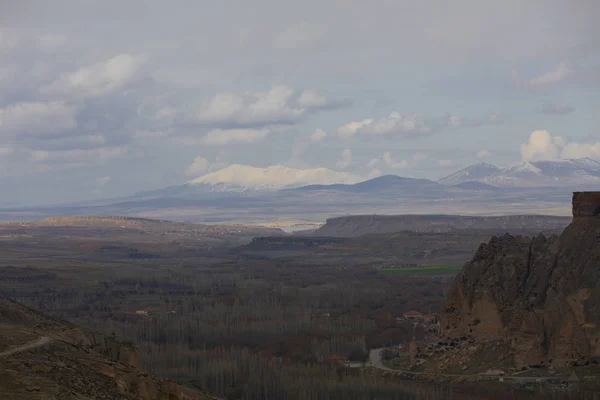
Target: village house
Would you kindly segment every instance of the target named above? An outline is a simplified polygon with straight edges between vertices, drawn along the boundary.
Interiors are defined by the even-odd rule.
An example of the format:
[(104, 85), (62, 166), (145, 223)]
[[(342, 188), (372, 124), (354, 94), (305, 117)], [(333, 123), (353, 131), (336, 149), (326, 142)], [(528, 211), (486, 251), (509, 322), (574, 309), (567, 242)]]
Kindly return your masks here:
[(424, 315), (423, 318), (424, 323), (431, 324), (437, 324), (439, 320), (439, 316), (436, 314), (427, 314), (429, 315)]
[(152, 312), (152, 309), (149, 307), (146, 308), (141, 310), (137, 310), (136, 313), (138, 315), (140, 315), (146, 317), (150, 317)]
[(406, 320), (421, 320), (423, 319), (423, 315), (421, 312), (412, 310), (404, 313), (403, 316)]
[(349, 360), (345, 357), (336, 355), (331, 355), (328, 357), (328, 361), (331, 363), (343, 366), (349, 366), (350, 364)]

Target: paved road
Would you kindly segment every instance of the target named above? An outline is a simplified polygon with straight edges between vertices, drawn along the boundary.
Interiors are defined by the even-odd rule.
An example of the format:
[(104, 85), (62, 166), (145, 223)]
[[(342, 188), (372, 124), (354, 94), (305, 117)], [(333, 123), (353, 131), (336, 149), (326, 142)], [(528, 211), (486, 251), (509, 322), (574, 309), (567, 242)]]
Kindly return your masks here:
[(43, 336), (36, 340), (23, 345), (0, 353), (0, 357), (5, 357), (14, 354), (22, 352), (42, 346), (50, 342), (51, 340), (49, 337)]
[(536, 382), (552, 380), (567, 380), (567, 377), (554, 376), (548, 377), (529, 377), (506, 375), (499, 376), (480, 374), (471, 375), (449, 374), (438, 374), (422, 372), (417, 372), (394, 369), (388, 367), (383, 364), (381, 357), (381, 353), (384, 349), (380, 348), (378, 349), (371, 349), (369, 355), (369, 359), (366, 365), (367, 367), (371, 367), (389, 372), (410, 374), (415, 375), (427, 375), (440, 377), (463, 378), (497, 378), (495, 379), (503, 378), (505, 381), (520, 382), (524, 383), (529, 382)]

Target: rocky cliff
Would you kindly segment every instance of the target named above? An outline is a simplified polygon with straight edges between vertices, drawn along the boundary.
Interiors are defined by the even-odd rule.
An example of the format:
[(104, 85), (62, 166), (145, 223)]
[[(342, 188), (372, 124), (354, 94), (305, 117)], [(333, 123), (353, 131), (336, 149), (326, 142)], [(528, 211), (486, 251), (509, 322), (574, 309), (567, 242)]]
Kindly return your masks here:
[(87, 332), (70, 323), (56, 320), (10, 300), (0, 299), (0, 398), (9, 398), (15, 400), (85, 399), (152, 400), (201, 400), (215, 398), (182, 387), (174, 382), (158, 378), (140, 371), (138, 350), (130, 343), (122, 342), (111, 336)]
[(531, 232), (558, 233), (570, 223), (570, 217), (533, 215), (483, 216), (435, 215), (355, 215), (328, 219), (324, 225), (308, 235), (327, 237), (356, 237), (368, 234), (381, 234), (398, 232), (408, 230), (419, 232), (431, 232), (438, 233), (465, 230), (477, 230), (488, 231), (495, 234), (501, 231), (517, 234), (531, 234)]
[(473, 336), (479, 342), (502, 340), (509, 344), (516, 368), (532, 365), (561, 366), (600, 360), (600, 192), (578, 192), (573, 195), (573, 222), (558, 236), (547, 237), (540, 235), (532, 238), (507, 235), (492, 238), (488, 243), (481, 245), (474, 257), (457, 276), (448, 294), (442, 311), (441, 334), (447, 337)]

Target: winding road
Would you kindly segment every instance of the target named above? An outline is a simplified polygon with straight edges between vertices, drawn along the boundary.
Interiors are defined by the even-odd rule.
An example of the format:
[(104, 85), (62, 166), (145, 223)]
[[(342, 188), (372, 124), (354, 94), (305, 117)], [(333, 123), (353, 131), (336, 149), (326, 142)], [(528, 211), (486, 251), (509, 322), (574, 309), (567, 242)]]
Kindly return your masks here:
[(50, 342), (51, 338), (46, 336), (42, 336), (36, 340), (25, 344), (0, 353), (0, 357), (4, 357), (12, 355), (18, 353), (22, 352), (42, 346)]
[(381, 357), (381, 352), (385, 349), (381, 348), (376, 349), (371, 349), (369, 353), (369, 359), (365, 366), (372, 367), (384, 371), (400, 374), (423, 375), (442, 377), (459, 378), (492, 378), (499, 379), (501, 378), (506, 381), (521, 382), (521, 383), (532, 382), (537, 382), (553, 380), (567, 380), (567, 377), (554, 376), (546, 377), (528, 377), (509, 375), (503, 375), (495, 376), (497, 375), (474, 374), (470, 375), (450, 374), (445, 374), (421, 372), (416, 372), (389, 368), (383, 364)]

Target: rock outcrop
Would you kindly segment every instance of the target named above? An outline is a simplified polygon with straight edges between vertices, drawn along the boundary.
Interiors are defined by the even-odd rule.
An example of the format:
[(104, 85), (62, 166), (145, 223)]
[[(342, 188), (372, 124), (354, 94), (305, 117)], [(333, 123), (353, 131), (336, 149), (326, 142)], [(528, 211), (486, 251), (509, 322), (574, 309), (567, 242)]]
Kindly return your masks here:
[(575, 192), (573, 198), (573, 221), (560, 235), (547, 238), (541, 234), (534, 238), (506, 235), (492, 238), (487, 244), (481, 245), (474, 257), (457, 276), (449, 292), (442, 312), (441, 335), (448, 337), (473, 336), (477, 342), (503, 340), (510, 344), (516, 368), (521, 368), (530, 365), (562, 366), (600, 360), (600, 192)]

